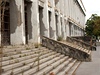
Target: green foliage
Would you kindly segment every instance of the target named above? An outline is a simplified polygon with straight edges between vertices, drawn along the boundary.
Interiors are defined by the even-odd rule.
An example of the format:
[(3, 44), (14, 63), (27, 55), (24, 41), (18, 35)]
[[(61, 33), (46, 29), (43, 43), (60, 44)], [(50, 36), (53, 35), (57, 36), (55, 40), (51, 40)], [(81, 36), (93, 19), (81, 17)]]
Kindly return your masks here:
[(34, 44), (35, 48), (37, 48), (41, 45), (38, 43), (36, 43)]
[(30, 50), (30, 48), (28, 47), (26, 47), (26, 50)]
[(58, 36), (57, 41), (62, 41), (63, 40), (62, 36)]
[(86, 25), (85, 32), (86, 30), (86, 35), (90, 36), (94, 37), (93, 36), (97, 37), (100, 36), (100, 16), (99, 16), (96, 14), (92, 14), (92, 16), (87, 20)]

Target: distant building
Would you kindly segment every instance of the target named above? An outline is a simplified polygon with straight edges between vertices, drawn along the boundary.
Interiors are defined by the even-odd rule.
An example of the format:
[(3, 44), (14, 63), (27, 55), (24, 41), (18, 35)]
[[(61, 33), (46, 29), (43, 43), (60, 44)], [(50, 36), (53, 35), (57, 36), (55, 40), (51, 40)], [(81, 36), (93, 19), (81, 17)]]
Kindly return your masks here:
[[(83, 5), (82, 3), (81, 5), (82, 1), (76, 0), (7, 0), (5, 10), (4, 17), (3, 21), (2, 18), (0, 23), (1, 27), (0, 40), (1, 41), (0, 43), (4, 45), (11, 45), (22, 44), (36, 43), (38, 42), (39, 44), (41, 39), (40, 36), (44, 36), (57, 40), (58, 37), (63, 37), (63, 39), (66, 39), (67, 36), (83, 36), (84, 34), (85, 16), (85, 10)], [(1, 15), (2, 14), (3, 10), (1, 10)]]

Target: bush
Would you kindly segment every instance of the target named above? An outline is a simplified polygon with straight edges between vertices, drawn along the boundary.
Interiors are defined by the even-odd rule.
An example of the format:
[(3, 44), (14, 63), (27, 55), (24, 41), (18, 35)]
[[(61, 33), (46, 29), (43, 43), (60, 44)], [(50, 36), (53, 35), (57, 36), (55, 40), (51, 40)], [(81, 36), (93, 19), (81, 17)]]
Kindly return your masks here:
[(58, 36), (57, 41), (62, 41), (63, 40), (62, 36)]
[(38, 43), (36, 43), (34, 44), (35, 48), (37, 48), (41, 45)]

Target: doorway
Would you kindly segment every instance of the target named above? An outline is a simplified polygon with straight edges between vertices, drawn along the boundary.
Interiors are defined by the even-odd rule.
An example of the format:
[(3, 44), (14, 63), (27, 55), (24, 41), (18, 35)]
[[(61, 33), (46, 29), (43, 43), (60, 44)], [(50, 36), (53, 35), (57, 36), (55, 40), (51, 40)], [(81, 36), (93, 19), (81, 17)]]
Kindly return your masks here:
[(55, 18), (56, 30), (56, 35), (58, 39), (58, 15), (55, 14)]
[(48, 11), (48, 15), (49, 27), (49, 37), (52, 38), (52, 32), (51, 21), (51, 13), (52, 12)]
[(9, 6), (10, 8), (9, 2), (6, 2), (4, 7), (3, 5), (1, 8), (1, 18), (2, 16), (1, 23), (1, 44), (4, 45), (10, 45), (10, 10)]
[(24, 1), (24, 8), (25, 20), (25, 39), (26, 37), (25, 41), (27, 45), (28, 43), (28, 30), (27, 17), (28, 17), (27, 14), (27, 8), (28, 4), (27, 1)]
[(40, 5), (39, 7), (39, 19), (40, 31), (40, 36), (43, 36), (44, 34), (45, 29), (43, 21), (43, 9)]

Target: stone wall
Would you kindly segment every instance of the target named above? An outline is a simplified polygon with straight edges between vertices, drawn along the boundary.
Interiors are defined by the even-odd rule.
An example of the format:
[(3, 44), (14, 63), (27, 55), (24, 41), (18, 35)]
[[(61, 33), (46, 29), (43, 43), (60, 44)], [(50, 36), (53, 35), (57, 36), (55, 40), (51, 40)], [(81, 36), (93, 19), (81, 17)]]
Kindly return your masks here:
[(90, 61), (91, 59), (91, 55), (88, 54), (82, 51), (69, 46), (60, 42), (54, 40), (46, 37), (42, 37), (42, 45), (46, 47), (59, 53), (61, 53), (70, 57), (75, 58), (81, 61)]
[(88, 41), (85, 41), (84, 43), (84, 41), (76, 39), (76, 38), (67, 37), (66, 40), (67, 41), (71, 43), (74, 42), (72, 43), (82, 47), (87, 49), (90, 50), (96, 50), (96, 47), (86, 42)]
[(85, 42), (89, 44), (91, 44), (95, 46), (96, 46), (96, 40), (89, 36), (76, 36), (74, 37), (75, 36), (71, 37)]

